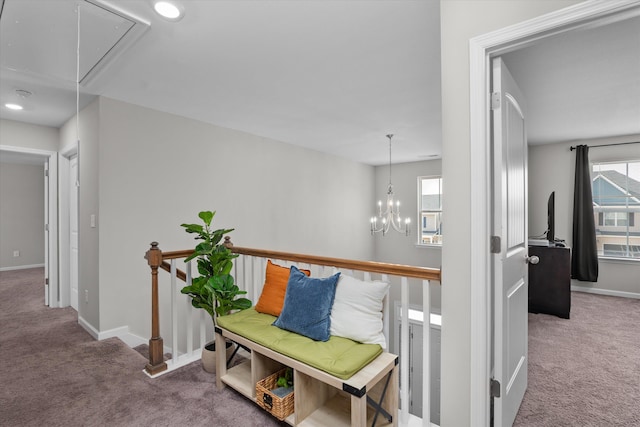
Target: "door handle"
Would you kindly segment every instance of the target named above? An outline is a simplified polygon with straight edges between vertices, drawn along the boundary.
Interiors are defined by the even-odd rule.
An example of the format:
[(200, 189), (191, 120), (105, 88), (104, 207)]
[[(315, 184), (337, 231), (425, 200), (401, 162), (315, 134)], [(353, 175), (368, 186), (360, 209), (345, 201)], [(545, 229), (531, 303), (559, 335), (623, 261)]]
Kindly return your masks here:
[(539, 263), (539, 257), (534, 255), (535, 256), (529, 256), (525, 255), (525, 261), (528, 265), (529, 264), (535, 265)]

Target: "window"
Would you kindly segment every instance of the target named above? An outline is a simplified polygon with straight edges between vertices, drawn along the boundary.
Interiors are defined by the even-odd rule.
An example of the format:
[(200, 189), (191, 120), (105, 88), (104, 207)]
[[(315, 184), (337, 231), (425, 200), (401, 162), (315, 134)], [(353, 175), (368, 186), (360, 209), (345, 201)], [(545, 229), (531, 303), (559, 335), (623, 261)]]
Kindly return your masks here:
[(418, 177), (418, 197), (419, 201), (418, 206), (419, 211), (418, 216), (418, 222), (420, 231), (418, 234), (418, 244), (427, 245), (442, 245), (442, 177)]
[(633, 225), (634, 216), (632, 212), (600, 212), (598, 225), (621, 227), (625, 227), (628, 225)]
[(593, 201), (596, 229), (596, 237), (599, 256), (632, 259), (640, 259), (640, 225), (638, 221), (640, 217), (640, 161), (624, 161), (612, 163), (594, 163), (593, 168), (592, 183)]

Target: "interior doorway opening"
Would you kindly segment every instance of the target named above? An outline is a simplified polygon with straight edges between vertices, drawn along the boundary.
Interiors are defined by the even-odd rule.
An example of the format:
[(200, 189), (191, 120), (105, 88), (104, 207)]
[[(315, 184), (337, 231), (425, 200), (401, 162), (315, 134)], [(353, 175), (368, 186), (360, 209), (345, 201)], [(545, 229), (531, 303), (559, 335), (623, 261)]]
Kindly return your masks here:
[(471, 306), (471, 360), (475, 360), (471, 375), (471, 394), (470, 413), (471, 419), (482, 420), (488, 426), (490, 422), (490, 394), (488, 385), (491, 371), (491, 338), (493, 330), (491, 303), (491, 289), (492, 277), (490, 243), (491, 200), (493, 196), (490, 184), (491, 165), (490, 152), (490, 118), (491, 92), (488, 86), (491, 60), (500, 55), (528, 46), (541, 40), (547, 40), (556, 35), (596, 25), (605, 25), (637, 16), (640, 12), (640, 3), (636, 1), (586, 2), (537, 18), (471, 39), (470, 44), (470, 126), (471, 190), (470, 211), (477, 213), (471, 233), (471, 277), (481, 278), (484, 285), (471, 287), (470, 300), (480, 302)]

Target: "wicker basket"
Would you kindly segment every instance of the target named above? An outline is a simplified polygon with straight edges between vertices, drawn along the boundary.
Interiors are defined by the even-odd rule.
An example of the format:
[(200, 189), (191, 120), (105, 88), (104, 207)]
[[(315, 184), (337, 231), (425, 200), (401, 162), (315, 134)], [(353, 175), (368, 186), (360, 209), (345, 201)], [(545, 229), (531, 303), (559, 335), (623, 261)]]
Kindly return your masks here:
[(282, 421), (287, 417), (294, 412), (294, 392), (292, 392), (283, 397), (280, 397), (272, 393), (272, 390), (276, 388), (277, 381), (280, 376), (284, 376), (286, 369), (285, 368), (259, 381), (256, 385), (256, 400), (258, 405)]

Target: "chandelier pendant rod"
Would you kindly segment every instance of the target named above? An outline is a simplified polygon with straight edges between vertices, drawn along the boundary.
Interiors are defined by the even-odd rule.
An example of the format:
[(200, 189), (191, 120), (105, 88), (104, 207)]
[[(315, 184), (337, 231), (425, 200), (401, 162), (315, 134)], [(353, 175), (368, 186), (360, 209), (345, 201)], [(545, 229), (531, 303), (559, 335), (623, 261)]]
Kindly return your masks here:
[[(392, 140), (393, 134), (387, 134), (386, 136), (389, 140), (389, 182), (388, 186), (386, 207), (384, 213), (382, 210), (382, 204), (380, 200), (378, 203), (378, 215), (371, 218), (370, 230), (372, 235), (381, 231), (383, 236), (392, 228), (399, 233), (404, 233), (407, 237), (410, 232), (410, 219), (408, 216), (406, 219), (403, 226), (399, 207), (401, 202), (397, 201), (394, 205), (393, 195), (392, 172)], [(380, 225), (377, 224), (380, 219)]]

